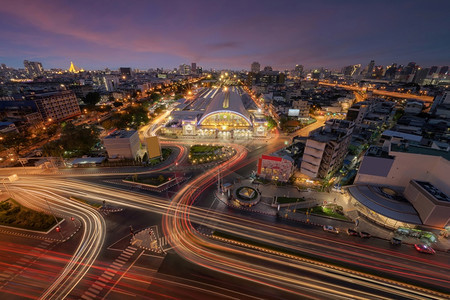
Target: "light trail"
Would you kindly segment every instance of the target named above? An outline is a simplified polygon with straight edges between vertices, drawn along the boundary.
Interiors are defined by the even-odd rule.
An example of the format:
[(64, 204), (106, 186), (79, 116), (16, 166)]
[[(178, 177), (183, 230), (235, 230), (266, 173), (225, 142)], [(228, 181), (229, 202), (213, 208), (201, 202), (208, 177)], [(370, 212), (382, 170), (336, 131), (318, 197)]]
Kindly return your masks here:
[[(53, 213), (61, 217), (69, 218), (74, 216), (83, 223), (82, 237), (81, 241), (74, 253), (57, 279), (52, 282), (45, 292), (41, 295), (41, 299), (63, 299), (70, 293), (86, 274), (95, 261), (101, 249), (102, 249), (106, 231), (106, 225), (102, 216), (95, 209), (82, 205), (54, 193), (30, 189), (12, 185), (11, 190), (16, 200), (31, 208), (49, 213)], [(51, 204), (51, 212), (49, 212), (49, 204)]]
[[(400, 295), (413, 299), (424, 299), (427, 292), (410, 286), (406, 288), (392, 282), (351, 274), (342, 270), (337, 270), (324, 266), (320, 268), (315, 265), (284, 258), (271, 254), (246, 250), (222, 243), (199, 234), (193, 227), (191, 222), (211, 226), (208, 222), (214, 222), (222, 230), (253, 239), (264, 241), (285, 248), (328, 256), (330, 245), (334, 245), (335, 259), (372, 268), (396, 272), (405, 277), (425, 274), (448, 285), (448, 274), (443, 274), (420, 267), (424, 265), (448, 269), (448, 264), (441, 264), (424, 260), (420, 261), (413, 257), (360, 245), (353, 245), (336, 240), (270, 224), (260, 221), (218, 212), (211, 214), (209, 210), (193, 206), (193, 202), (214, 182), (218, 168), (225, 169), (223, 164), (210, 169), (184, 187), (175, 195), (169, 204), (167, 200), (85, 182), (57, 177), (47, 177), (37, 178), (30, 176), (25, 176), (18, 181), (11, 184), (14, 188), (26, 190), (36, 193), (44, 188), (54, 194), (73, 195), (89, 195), (90, 199), (109, 202), (130, 207), (159, 213), (163, 215), (163, 229), (175, 251), (181, 256), (194, 263), (215, 271), (269, 286), (302, 297), (312, 297), (311, 294), (317, 295), (318, 299), (329, 298), (340, 299), (357, 298), (363, 299), (370, 298), (383, 299), (383, 297), (364, 293), (366, 285), (376, 290), (380, 290), (392, 295)], [(226, 163), (228, 173), (254, 161), (247, 158), (246, 148), (238, 145), (232, 145), (237, 149), (236, 155)], [(323, 276), (331, 277), (361, 287), (356, 290), (301, 276), (305, 270)], [(297, 270), (288, 272), (265, 267), (266, 262)], [(248, 258), (262, 262), (249, 265)], [(272, 149), (279, 147), (277, 143), (267, 146)], [(304, 245), (323, 249), (317, 251)], [(387, 260), (388, 255), (396, 259), (393, 261)], [(184, 156), (180, 149), (179, 160)], [(391, 263), (396, 265), (386, 269)], [(358, 260), (351, 261), (352, 256)], [(415, 262), (414, 266), (408, 262)]]

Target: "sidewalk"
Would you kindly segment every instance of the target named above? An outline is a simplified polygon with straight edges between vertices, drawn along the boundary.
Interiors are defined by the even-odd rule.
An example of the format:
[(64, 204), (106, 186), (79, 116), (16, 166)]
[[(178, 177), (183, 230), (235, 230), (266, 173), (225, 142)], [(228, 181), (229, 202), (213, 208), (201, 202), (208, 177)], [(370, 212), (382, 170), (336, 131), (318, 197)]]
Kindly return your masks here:
[[(58, 242), (66, 242), (78, 232), (81, 227), (80, 221), (76, 219), (73, 221), (69, 218), (60, 221), (60, 223), (52, 228), (47, 232), (42, 232), (30, 230), (16, 228), (5, 226), (0, 226), (0, 233), (29, 238), (45, 240), (53, 241)], [(61, 232), (57, 232), (56, 228), (59, 226)]]

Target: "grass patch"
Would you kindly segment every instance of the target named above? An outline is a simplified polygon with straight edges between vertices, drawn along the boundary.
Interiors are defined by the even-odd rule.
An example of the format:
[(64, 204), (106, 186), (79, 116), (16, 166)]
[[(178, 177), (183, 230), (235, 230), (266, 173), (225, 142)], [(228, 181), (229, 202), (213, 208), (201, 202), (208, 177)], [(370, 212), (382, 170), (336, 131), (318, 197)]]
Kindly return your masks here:
[(163, 148), (161, 149), (162, 159), (160, 157), (156, 157), (151, 159), (149, 159), (147, 164), (150, 166), (154, 166), (164, 161), (168, 158), (169, 158), (173, 151), (171, 148)]
[(334, 210), (332, 207), (326, 206), (314, 206), (316, 207), (308, 208), (302, 208), (295, 210), (298, 212), (305, 212), (308, 210), (313, 214), (325, 216), (338, 219), (347, 221), (351, 221), (352, 220), (348, 218), (339, 212), (342, 208), (343, 207), (336, 207)]
[(76, 201), (90, 206), (94, 208), (98, 208), (102, 207), (102, 204), (90, 201), (76, 197), (72, 197), (74, 196), (70, 197), (70, 199)]
[(203, 154), (214, 153), (214, 151), (215, 151), (222, 148), (222, 146), (212, 146), (196, 145), (192, 145), (190, 149), (190, 154)]
[(361, 267), (356, 265), (344, 264), (339, 263), (339, 261), (329, 258), (325, 258), (320, 256), (302, 252), (295, 251), (265, 243), (244, 238), (231, 234), (219, 231), (214, 231), (213, 236), (230, 240), (242, 243), (261, 248), (265, 250), (274, 251), (288, 255), (291, 255), (300, 258), (307, 259), (313, 261), (325, 263), (339, 268), (343, 268), (380, 277), (421, 287), (441, 292), (445, 294), (449, 292), (445, 289), (441, 288), (418, 281), (416, 281), (393, 275), (389, 273), (382, 273), (376, 270), (368, 268)]
[(256, 177), (253, 181), (253, 183), (256, 183), (267, 184), (271, 183), (271, 180), (266, 179), (261, 177)]
[(40, 231), (47, 231), (56, 224), (55, 218), (51, 215), (41, 212), (33, 210), (29, 208), (23, 206), (11, 198), (10, 198), (0, 203), (0, 225), (2, 225), (24, 229)]
[(139, 176), (136, 174), (131, 177), (132, 178), (124, 179), (127, 181), (140, 183), (152, 185), (154, 186), (158, 186), (167, 182), (172, 179), (169, 177), (163, 176), (163, 175), (147, 177)]
[(222, 151), (224, 147), (222, 146), (210, 146), (198, 145), (194, 145), (190, 147), (189, 155), (189, 159), (191, 163), (205, 163), (219, 160), (223, 157), (221, 157)]
[(305, 198), (286, 197), (276, 197), (277, 203), (281, 204), (292, 203), (301, 202), (305, 201)]

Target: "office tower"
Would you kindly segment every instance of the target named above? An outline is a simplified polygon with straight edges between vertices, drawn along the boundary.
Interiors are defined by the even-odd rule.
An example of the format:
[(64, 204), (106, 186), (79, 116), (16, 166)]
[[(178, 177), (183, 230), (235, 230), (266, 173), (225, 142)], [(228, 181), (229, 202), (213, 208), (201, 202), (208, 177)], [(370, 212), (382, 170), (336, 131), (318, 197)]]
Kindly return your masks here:
[(251, 71), (252, 73), (256, 73), (260, 72), (260, 64), (257, 62), (253, 62), (251, 65)]
[(371, 60), (369, 64), (367, 66), (364, 71), (366, 77), (371, 77), (374, 67), (375, 63), (374, 60)]
[(445, 66), (441, 67), (441, 68), (439, 72), (439, 75), (444, 75), (448, 72), (449, 68), (449, 66)]
[(118, 69), (120, 70), (119, 71), (121, 75), (121, 76), (125, 76), (125, 78), (127, 78), (131, 76), (132, 75), (132, 71), (130, 67), (122, 67)]
[(432, 66), (430, 69), (429, 74), (427, 75), (432, 75), (436, 73), (437, 73), (438, 69), (438, 66)]
[(25, 69), (30, 76), (35, 77), (40, 76), (42, 75), (44, 70), (41, 63), (39, 62), (34, 62), (26, 60), (23, 62)]
[(294, 69), (293, 76), (297, 77), (301, 77), (303, 74), (303, 65), (296, 65)]

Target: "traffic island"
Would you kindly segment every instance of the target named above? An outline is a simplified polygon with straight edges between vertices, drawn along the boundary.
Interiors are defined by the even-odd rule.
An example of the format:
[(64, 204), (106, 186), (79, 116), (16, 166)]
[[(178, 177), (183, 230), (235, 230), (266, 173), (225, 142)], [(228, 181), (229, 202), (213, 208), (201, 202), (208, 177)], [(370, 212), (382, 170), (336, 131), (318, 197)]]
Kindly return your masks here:
[[(22, 229), (36, 231), (44, 233), (49, 230), (57, 224), (57, 222), (54, 217), (50, 215), (43, 212), (36, 211), (21, 205), (13, 199), (10, 198), (0, 203), (0, 225), (5, 226), (12, 228)], [(63, 219), (58, 218), (58, 222)]]
[(162, 253), (161, 246), (158, 240), (157, 236), (155, 232), (156, 228), (155, 226), (151, 226), (153, 227), (146, 228), (137, 232), (133, 234), (130, 243), (131, 245), (136, 246), (142, 249), (151, 251), (157, 253)]
[(78, 232), (82, 225), (80, 220), (73, 218), (75, 217), (70, 218), (71, 221), (43, 212), (34, 210), (24, 206), (12, 199), (12, 197), (0, 202), (0, 233), (29, 238), (53, 241), (58, 242), (64, 242), (68, 240)]

